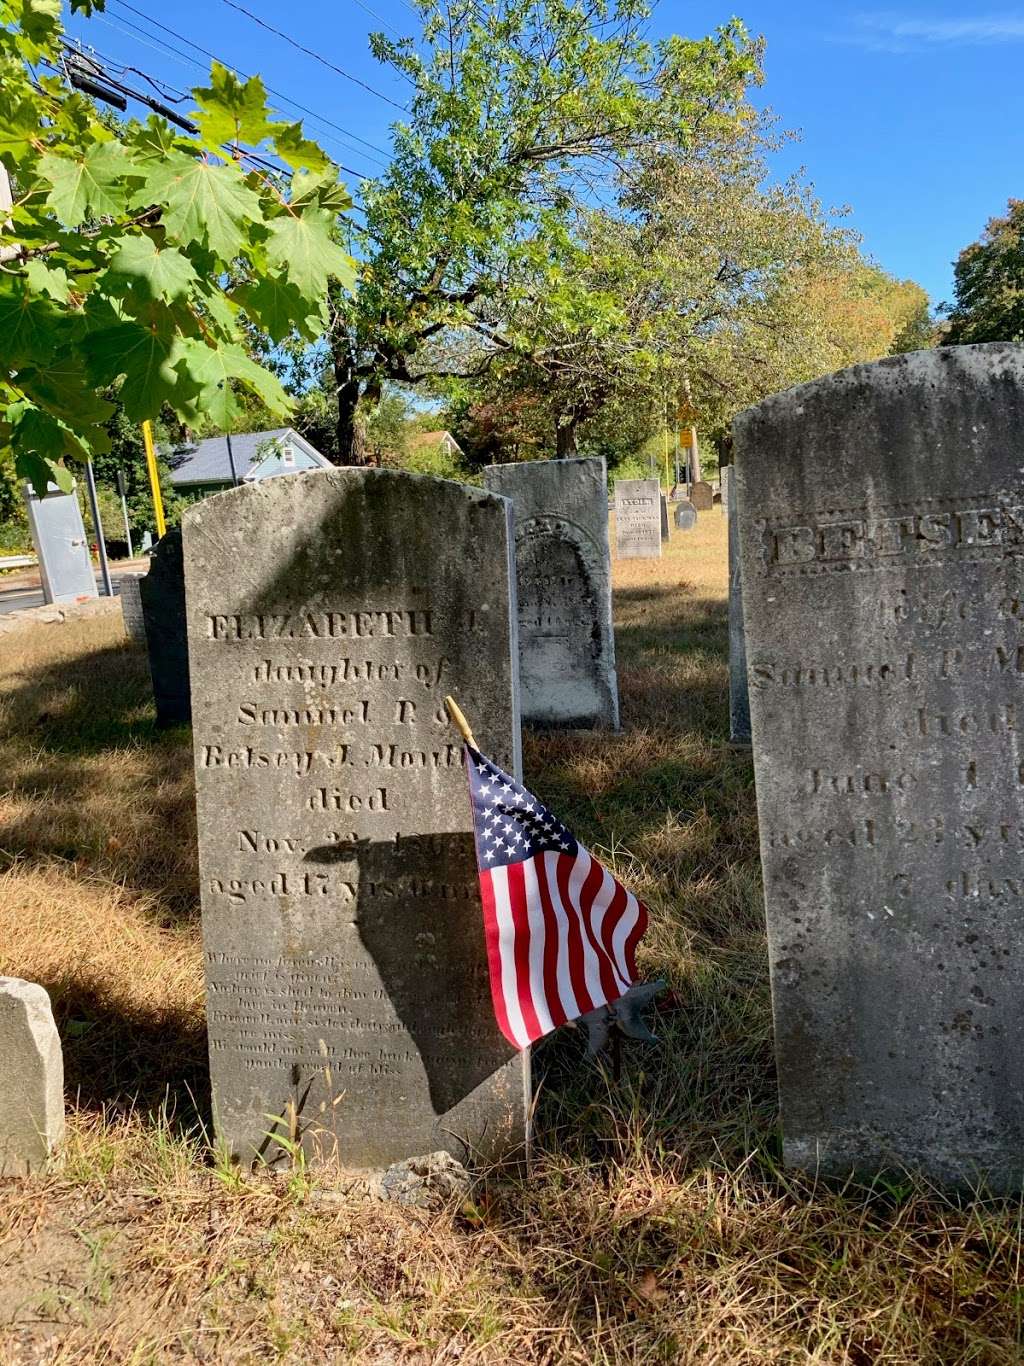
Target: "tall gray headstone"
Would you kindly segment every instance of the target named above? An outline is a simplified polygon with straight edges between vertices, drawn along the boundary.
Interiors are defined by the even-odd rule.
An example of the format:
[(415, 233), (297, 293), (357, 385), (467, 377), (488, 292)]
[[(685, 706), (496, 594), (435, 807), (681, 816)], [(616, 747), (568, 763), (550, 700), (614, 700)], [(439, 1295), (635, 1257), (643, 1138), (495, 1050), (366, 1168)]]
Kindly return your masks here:
[(739, 521), (736, 509), (736, 489), (734, 480), (724, 478), (728, 470), (723, 470), (723, 488), (731, 503), (726, 509), (728, 520), (728, 559), (729, 581), (728, 608), (730, 739), (735, 743), (748, 744), (751, 738), (750, 707), (743, 609)]
[(0, 977), (0, 1096), (0, 1177), (22, 1176), (43, 1166), (64, 1138), (63, 1052), (46, 990), (38, 984), (15, 978)]
[[(144, 625), (158, 724), (162, 726), (186, 723), (191, 719), (191, 703), (189, 683), (189, 658), (186, 626), (185, 587), (181, 530), (173, 529), (161, 538), (153, 551), (149, 571), (139, 584), (144, 620)], [(250, 547), (247, 553), (252, 558), (256, 548)], [(239, 564), (235, 573), (244, 572)]]
[(659, 479), (642, 480), (616, 480), (614, 484), (616, 527), (616, 553), (619, 558), (660, 557), (662, 550), (660, 498), (661, 490)]
[(136, 642), (143, 645), (147, 643), (144, 612), (142, 605), (141, 589), (142, 575), (123, 574), (118, 577), (117, 584), (123, 619), (127, 635)]
[(1024, 490), (1021, 473), (1024, 420), (1024, 348), (1000, 344), (919, 352), (856, 367), (772, 398), (736, 419), (736, 460), (746, 636), (785, 1151), (788, 1164), (829, 1174), (911, 1168), (956, 1185), (984, 1178), (996, 1189), (1019, 1193), (1024, 1177), (1024, 838), (1021, 730), (1024, 723)]
[(670, 538), (670, 528), (667, 496), (663, 493), (660, 494), (660, 533), (662, 542), (667, 542)]
[(485, 487), (511, 499), (514, 508), (522, 714), (525, 721), (541, 726), (568, 728), (618, 728), (618, 698), (612, 615), (606, 469), (604, 458), (535, 461), (486, 467), (484, 474)]
[(484, 751), (513, 774), (520, 768), (511, 506), (506, 499), (444, 481), (381, 469), (343, 469), (281, 477), (238, 488), (193, 506), (184, 518), (202, 907), (214, 1113), (220, 1137), (242, 1159), (280, 1157), (279, 1135), (298, 1134), (311, 1158), (371, 1169), (444, 1148), (460, 1160), (500, 1158), (525, 1142), (528, 1110), (528, 1060), (505, 1043), (493, 1016), (462, 745), (442, 706), (447, 691), (457, 696)]

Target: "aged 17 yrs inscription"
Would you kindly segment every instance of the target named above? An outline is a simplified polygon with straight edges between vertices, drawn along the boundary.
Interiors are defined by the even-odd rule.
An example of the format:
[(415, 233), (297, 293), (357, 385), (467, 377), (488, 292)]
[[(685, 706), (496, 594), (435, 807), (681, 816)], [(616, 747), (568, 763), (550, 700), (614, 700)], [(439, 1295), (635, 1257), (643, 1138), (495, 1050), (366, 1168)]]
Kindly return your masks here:
[(481, 745), (514, 772), (519, 765), (514, 581), (508, 502), (492, 495), (398, 472), (340, 470), (278, 478), (225, 493), (191, 508), (184, 523), (201, 884), (213, 1101), (218, 1134), (243, 1160), (280, 1158), (282, 1137), (298, 1135), (311, 1157), (365, 1169), (445, 1147), (463, 1161), (513, 1153), (525, 1140), (528, 1078), (525, 1058), (510, 1053), (492, 1016), (462, 751), (443, 711), (443, 696), (452, 690), (473, 719)]
[(1019, 1190), (1024, 1174), (1024, 497), (1024, 348), (990, 345), (940, 348), (854, 368), (775, 397), (738, 417), (735, 427), (745, 629), (786, 1161), (835, 1175), (911, 1168), (956, 1186), (986, 1180), (996, 1189)]

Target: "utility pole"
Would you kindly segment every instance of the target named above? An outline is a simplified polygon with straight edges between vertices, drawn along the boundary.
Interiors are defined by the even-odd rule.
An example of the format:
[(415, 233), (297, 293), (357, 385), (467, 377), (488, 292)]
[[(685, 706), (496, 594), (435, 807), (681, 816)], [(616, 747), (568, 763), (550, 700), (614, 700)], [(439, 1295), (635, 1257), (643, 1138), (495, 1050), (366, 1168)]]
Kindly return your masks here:
[(239, 482), (233, 456), (233, 451), (231, 437), (230, 433), (226, 433), (225, 436), (233, 487), (237, 487)]
[(97, 545), (101, 571), (106, 596), (110, 597), (114, 596), (112, 583), (106, 551), (102, 524), (100, 516), (92, 460), (87, 460), (85, 465), (87, 485), (93, 524), (97, 538)]
[(126, 497), (127, 488), (123, 470), (118, 467), (115, 473), (118, 491), (120, 496), (129, 558), (134, 558), (127, 502)]
[(166, 533), (166, 524), (160, 487), (151, 422), (147, 420), (142, 423), (143, 438), (158, 538), (162, 538)]

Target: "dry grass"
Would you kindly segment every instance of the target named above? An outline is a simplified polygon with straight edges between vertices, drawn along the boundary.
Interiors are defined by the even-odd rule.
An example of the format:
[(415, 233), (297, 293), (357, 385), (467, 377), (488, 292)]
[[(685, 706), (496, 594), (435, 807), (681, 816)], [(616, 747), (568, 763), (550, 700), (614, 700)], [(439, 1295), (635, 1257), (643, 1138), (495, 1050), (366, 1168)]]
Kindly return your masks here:
[(668, 978), (675, 994), (659, 1019), (662, 1048), (627, 1053), (618, 1081), (582, 1063), (580, 1038), (570, 1033), (538, 1050), (540, 1152), (528, 1181), (491, 1181), (474, 1205), (429, 1218), (322, 1188), (302, 1171), (272, 1180), (241, 1178), (217, 1164), (204, 1137), (207, 1101), (188, 734), (154, 731), (143, 657), (102, 620), (5, 639), (0, 660), (0, 970), (40, 980), (51, 990), (65, 1041), (71, 1120), (64, 1170), (4, 1187), (0, 1217), (0, 1356), (9, 1362), (742, 1363), (1017, 1363), (1021, 1361), (1020, 1207), (1004, 1203), (948, 1203), (913, 1183), (874, 1190), (816, 1188), (780, 1172), (750, 758), (727, 745), (724, 525), (715, 511), (690, 535), (676, 534), (666, 559), (617, 566), (617, 623), (624, 729), (620, 737), (534, 738), (528, 746), (528, 778), (649, 901), (655, 912), (643, 966)]

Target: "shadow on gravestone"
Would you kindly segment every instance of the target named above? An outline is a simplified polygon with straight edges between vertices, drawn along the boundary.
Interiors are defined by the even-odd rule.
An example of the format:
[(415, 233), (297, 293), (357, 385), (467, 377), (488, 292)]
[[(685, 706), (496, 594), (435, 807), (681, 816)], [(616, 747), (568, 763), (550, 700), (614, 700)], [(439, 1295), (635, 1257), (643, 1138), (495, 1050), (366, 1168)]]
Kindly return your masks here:
[[(487, 752), (515, 773), (520, 765), (511, 506), (503, 497), (399, 471), (345, 469), (281, 477), (217, 496), (189, 510), (185, 520), (201, 883), (213, 1102), (218, 1134), (230, 1150), (247, 1159), (287, 1160), (278, 1136), (298, 1130), (309, 1157), (372, 1169), (443, 1148), (459, 1159), (498, 1159), (521, 1151), (528, 1135), (528, 1059), (504, 1045), (490, 1005), (463, 749), (443, 710), (444, 693), (456, 692)], [(439, 531), (449, 553), (436, 554)]]
[[(373, 958), (390, 1001), (410, 1038), (414, 1041), (426, 1073), (434, 1115), (442, 1118), (472, 1094), (481, 1083), (517, 1056), (494, 1021), (473, 835), (465, 834), (403, 836), (397, 849), (394, 842), (362, 842), (348, 849), (331, 844), (310, 850), (304, 857), (309, 864), (347, 868), (356, 885), (354, 919), (360, 942)], [(444, 896), (430, 869), (445, 869)], [(467, 1161), (474, 1155), (467, 1146), (460, 1160)]]
[(190, 722), (191, 706), (184, 575), (181, 531), (175, 528), (161, 537), (152, 554), (149, 572), (138, 582), (158, 725), (167, 726)]

